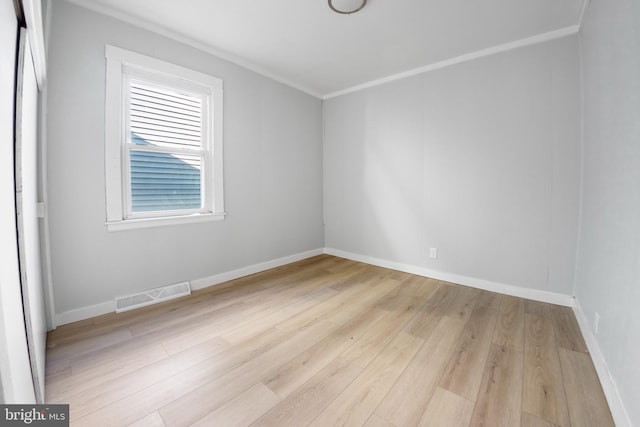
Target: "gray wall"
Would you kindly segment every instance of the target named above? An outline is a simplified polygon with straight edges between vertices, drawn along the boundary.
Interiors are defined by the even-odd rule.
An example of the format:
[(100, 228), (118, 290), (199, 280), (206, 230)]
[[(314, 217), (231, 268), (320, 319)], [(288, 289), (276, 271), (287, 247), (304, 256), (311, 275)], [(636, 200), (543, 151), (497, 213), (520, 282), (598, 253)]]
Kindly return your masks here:
[(640, 424), (640, 408), (637, 403), (640, 395), (640, 313), (637, 307), (640, 297), (640, 2), (628, 0), (622, 1), (593, 0), (587, 11), (581, 33), (584, 110), (584, 165), (582, 215), (576, 279), (575, 294), (588, 320), (592, 323), (596, 312), (601, 316), (597, 340), (634, 426)]
[[(322, 206), (322, 101), (208, 54), (150, 32), (63, 2), (54, 2), (49, 50), (48, 137), (48, 173), (52, 263), (54, 294), (58, 313), (111, 300), (115, 296), (186, 280), (201, 278), (289, 255), (323, 247)], [(104, 140), (105, 44), (111, 44), (217, 76), (224, 80), (225, 207), (228, 215), (224, 221), (107, 233), (105, 225), (104, 160)]]
[[(640, 330), (640, 316), (632, 304), (640, 300), (640, 163), (640, 73), (639, 2), (593, 0), (581, 31), (581, 50), (575, 36), (484, 58), (325, 101), (324, 187), (325, 245), (322, 227), (322, 102), (191, 47), (62, 2), (54, 2), (49, 71), (48, 155), (52, 261), (57, 313), (113, 299), (115, 295), (215, 274), (323, 246), (436, 270), (519, 286), (576, 296), (590, 321), (596, 311), (602, 316), (597, 338), (634, 424), (640, 424), (640, 412), (634, 400), (640, 393), (640, 350), (635, 331)], [(222, 222), (108, 233), (104, 225), (104, 45), (108, 43), (212, 74), (225, 81), (225, 180), (227, 219)], [(579, 51), (582, 51), (584, 148), (580, 147)], [(579, 209), (581, 157), (583, 166), (580, 242), (576, 245)], [(440, 249), (437, 261), (426, 258), (428, 247)], [(574, 287), (575, 252), (578, 256)]]
[[(325, 104), (325, 242), (327, 247), (414, 266), (517, 286), (572, 295), (579, 199), (580, 159), (579, 126), (579, 67), (577, 37), (573, 36), (550, 42), (479, 59), (328, 100)], [(430, 247), (438, 248), (438, 260), (428, 259), (425, 252)]]

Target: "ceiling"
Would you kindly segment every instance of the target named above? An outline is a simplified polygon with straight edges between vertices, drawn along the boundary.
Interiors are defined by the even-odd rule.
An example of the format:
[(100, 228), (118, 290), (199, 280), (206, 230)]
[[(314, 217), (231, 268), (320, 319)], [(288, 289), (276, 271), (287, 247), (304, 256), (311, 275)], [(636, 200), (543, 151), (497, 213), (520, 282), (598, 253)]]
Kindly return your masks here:
[(544, 34), (563, 34), (576, 32), (580, 21), (584, 0), (369, 0), (365, 8), (354, 15), (340, 15), (331, 11), (325, 0), (70, 0), (75, 3), (181, 39), (230, 60), (320, 97), (325, 97), (370, 82), (436, 64), (476, 52), (528, 39), (545, 39)]

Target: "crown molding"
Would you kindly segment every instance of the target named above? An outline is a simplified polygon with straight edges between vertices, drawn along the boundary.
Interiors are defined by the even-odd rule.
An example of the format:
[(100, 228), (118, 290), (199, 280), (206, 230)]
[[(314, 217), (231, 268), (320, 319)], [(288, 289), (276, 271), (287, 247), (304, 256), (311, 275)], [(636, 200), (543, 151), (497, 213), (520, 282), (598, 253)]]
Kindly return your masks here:
[(584, 2), (583, 2), (580, 14), (578, 24), (579, 29), (583, 28), (582, 27), (584, 18), (587, 10), (591, 2), (591, 0), (584, 0)]
[(64, 0), (69, 3), (119, 20), (179, 42), (223, 59), (268, 78), (322, 100), (327, 100), (332, 98), (421, 74), (477, 59), (520, 48), (550, 41), (576, 34), (580, 31), (583, 17), (590, 1), (584, 0), (578, 24), (488, 48), (472, 52), (446, 60), (430, 64), (360, 84), (334, 92), (322, 94), (305, 85), (294, 82), (243, 58), (164, 27), (146, 20), (135, 18), (123, 12), (105, 6), (82, 0)]
[(325, 95), (321, 99), (326, 100), (350, 93), (381, 85), (398, 80), (436, 70), (462, 63), (508, 51), (557, 39), (573, 35), (578, 33), (580, 27), (575, 25), (507, 43), (473, 52), (449, 59), (378, 79)]
[(268, 78), (305, 93), (321, 100), (323, 95), (310, 88), (282, 77), (264, 68), (233, 54), (174, 31), (160, 25), (132, 16), (117, 10), (90, 2), (79, 0), (64, 0), (77, 6), (121, 21), (184, 44), (202, 51), (237, 65)]

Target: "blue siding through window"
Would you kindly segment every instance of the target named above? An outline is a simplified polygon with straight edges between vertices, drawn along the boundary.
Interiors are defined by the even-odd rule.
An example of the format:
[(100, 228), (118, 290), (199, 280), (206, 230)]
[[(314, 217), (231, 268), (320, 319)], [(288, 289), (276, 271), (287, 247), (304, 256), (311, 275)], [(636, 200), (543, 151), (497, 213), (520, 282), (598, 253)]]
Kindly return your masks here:
[[(141, 151), (130, 149), (131, 175), (132, 212), (182, 209), (197, 209), (201, 207), (201, 190), (200, 157)], [(136, 138), (135, 143), (139, 145), (143, 140)]]
[[(129, 151), (130, 159), (131, 211), (138, 212), (195, 209), (202, 209), (201, 184), (202, 99), (176, 92), (166, 88), (136, 80), (129, 83), (130, 98), (128, 111), (129, 117), (130, 146)], [(173, 153), (135, 149), (139, 147), (158, 147), (177, 151)]]

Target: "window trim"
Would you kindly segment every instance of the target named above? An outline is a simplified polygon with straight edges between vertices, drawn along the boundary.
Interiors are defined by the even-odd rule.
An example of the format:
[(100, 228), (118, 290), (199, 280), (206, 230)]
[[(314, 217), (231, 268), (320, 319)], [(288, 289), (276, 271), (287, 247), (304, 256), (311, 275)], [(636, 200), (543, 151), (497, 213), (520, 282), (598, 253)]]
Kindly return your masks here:
[[(131, 151), (177, 154), (183, 154), (201, 157), (201, 186), (204, 190), (201, 195), (202, 208), (136, 212), (132, 210), (131, 175), (125, 172), (122, 177), (123, 181), (123, 216), (125, 220), (150, 218), (157, 217), (182, 216), (194, 214), (207, 214), (213, 211), (212, 197), (207, 197), (209, 185), (213, 178), (209, 160), (212, 147), (212, 139), (210, 135), (211, 122), (213, 121), (212, 108), (207, 101), (202, 104), (202, 133), (204, 146), (198, 149), (186, 148), (170, 148), (158, 146), (139, 146), (131, 143), (131, 119), (130, 115), (125, 115), (123, 125), (124, 133), (122, 142), (123, 146), (122, 161), (126, 171), (131, 171)], [(181, 92), (185, 92), (201, 98), (206, 101), (212, 99), (213, 95), (211, 88), (189, 82), (172, 80), (125, 66), (123, 71), (125, 87), (129, 87), (132, 81), (143, 82), (161, 88), (167, 88)], [(123, 96), (124, 112), (130, 111), (131, 94), (128, 90)]]
[[(112, 46), (106, 45), (105, 53), (106, 61), (105, 118), (105, 180), (106, 224), (108, 231), (113, 231), (207, 221), (224, 219), (223, 174), (223, 87), (221, 79), (147, 56)], [(147, 215), (143, 214), (130, 215), (130, 200), (126, 200), (129, 191), (124, 187), (128, 183), (126, 154), (129, 150), (126, 137), (125, 96), (128, 75), (139, 76), (159, 83), (166, 78), (169, 86), (183, 86), (187, 88), (197, 88), (210, 93), (211, 105), (207, 109), (209, 127), (204, 130), (207, 134), (203, 160), (204, 210), (196, 212), (192, 210), (163, 211)]]

